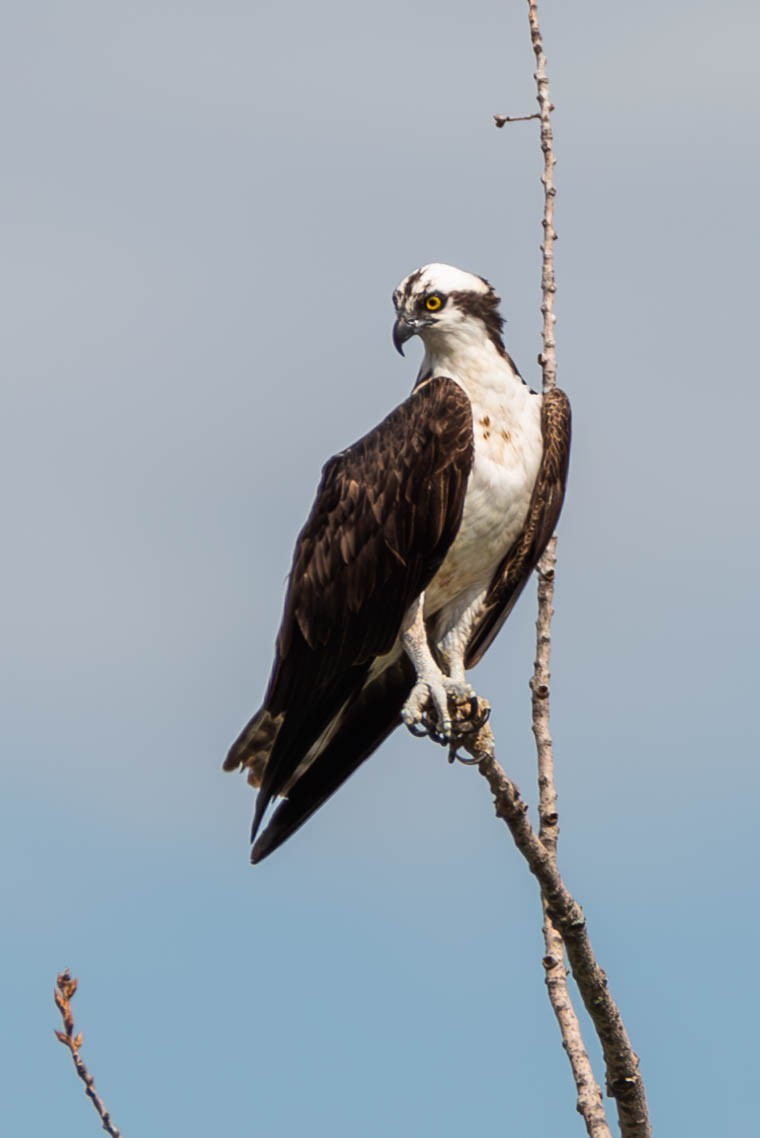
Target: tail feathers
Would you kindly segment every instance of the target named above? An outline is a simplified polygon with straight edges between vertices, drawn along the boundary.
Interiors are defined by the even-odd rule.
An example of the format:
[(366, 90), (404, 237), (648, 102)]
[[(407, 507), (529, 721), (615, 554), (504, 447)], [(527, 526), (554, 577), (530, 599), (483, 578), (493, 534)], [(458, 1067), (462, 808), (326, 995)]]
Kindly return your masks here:
[(284, 715), (272, 716), (265, 707), (258, 711), (246, 726), (230, 749), (223, 765), (223, 770), (230, 771), (240, 768), (248, 768), (248, 782), (257, 789), (261, 784), (267, 763), (283, 721)]
[(343, 712), (339, 728), (328, 740), (323, 750), (316, 755), (299, 778), (297, 773), (288, 788), (287, 797), (279, 804), (266, 828), (256, 841), (251, 856), (253, 864), (263, 860), (304, 824), (311, 816), (376, 749), (399, 723), (401, 710), (414, 682), (414, 669), (405, 655), (365, 687)]

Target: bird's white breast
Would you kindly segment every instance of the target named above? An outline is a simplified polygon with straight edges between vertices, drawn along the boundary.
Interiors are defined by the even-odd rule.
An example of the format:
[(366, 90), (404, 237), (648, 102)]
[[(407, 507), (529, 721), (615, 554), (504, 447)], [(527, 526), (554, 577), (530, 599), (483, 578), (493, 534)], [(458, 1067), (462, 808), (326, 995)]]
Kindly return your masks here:
[(543, 446), (540, 418), (541, 398), (510, 373), (508, 385), (499, 373), (492, 382), (461, 382), (470, 397), (473, 411), (474, 459), (467, 487), (462, 521), (457, 535), (440, 569), (426, 591), (425, 615), (430, 615), (459, 600), (470, 598), (488, 586), (498, 565), (518, 536), (525, 522), (533, 489), (541, 461)]

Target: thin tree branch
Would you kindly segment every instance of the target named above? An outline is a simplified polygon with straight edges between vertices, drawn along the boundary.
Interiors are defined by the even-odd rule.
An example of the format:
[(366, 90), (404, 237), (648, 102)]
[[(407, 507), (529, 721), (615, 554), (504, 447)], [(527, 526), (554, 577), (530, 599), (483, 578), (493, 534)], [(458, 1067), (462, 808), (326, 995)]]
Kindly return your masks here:
[[(556, 565), (556, 537), (552, 537), (538, 567), (538, 611), (536, 625), (536, 653), (531, 683), (532, 703), (532, 725), (537, 753), (539, 800), (539, 838), (553, 859), (555, 866), (559, 827), (552, 741), (550, 727), (550, 663), (554, 581)], [(577, 1091), (577, 1108), (584, 1120), (589, 1138), (611, 1138), (601, 1090), (596, 1081), (568, 986), (563, 937), (553, 921), (546, 895), (542, 892), (545, 982), (549, 999), (558, 1023)], [(554, 300), (556, 289), (553, 252), (556, 235), (553, 222), (555, 191), (553, 176), (555, 161), (551, 118), (552, 106), (536, 0), (529, 0), (529, 20), (532, 44), (536, 60), (535, 78), (539, 108), (541, 146), (544, 159), (542, 182), (544, 189), (542, 276), (543, 349), (540, 358), (544, 393), (556, 386), (557, 365), (556, 358)]]
[(71, 1006), (71, 1000), (77, 989), (78, 983), (77, 978), (72, 978), (68, 969), (57, 976), (57, 985), (54, 995), (55, 1002), (61, 1015), (64, 1027), (63, 1031), (55, 1030), (55, 1034), (59, 1041), (69, 1049), (77, 1074), (85, 1086), (85, 1092), (93, 1104), (100, 1118), (103, 1130), (113, 1138), (121, 1138), (121, 1134), (114, 1124), (102, 1100), (95, 1089), (93, 1077), (89, 1073), (79, 1053), (83, 1040), (83, 1033), (74, 1034), (74, 1021)]
[(572, 1002), (567, 981), (567, 971), (562, 936), (552, 922), (546, 902), (542, 897), (544, 949), (543, 965), (548, 996), (560, 1029), (564, 1048), (567, 1054), (577, 1092), (576, 1109), (583, 1118), (589, 1138), (611, 1138), (611, 1133), (607, 1119), (601, 1090), (595, 1078), (592, 1067), (583, 1039), (580, 1024)]
[(532, 727), (537, 751), (540, 825), (539, 835), (546, 848), (556, 854), (558, 835), (557, 795), (554, 777), (553, 745), (550, 729), (550, 678), (551, 622), (553, 614), (553, 599), (557, 544), (554, 536), (550, 541), (543, 556), (538, 576), (538, 611), (536, 623), (536, 651), (533, 674), (530, 685), (532, 697)]
[(544, 187), (544, 209), (543, 218), (544, 238), (542, 246), (542, 278), (543, 350), (539, 359), (543, 376), (543, 388), (545, 392), (556, 386), (556, 345), (554, 335), (554, 295), (556, 290), (553, 253), (554, 245), (557, 235), (554, 226), (554, 200), (556, 193), (553, 180), (553, 170), (555, 163), (551, 117), (552, 105), (550, 97), (547, 69), (538, 17), (537, 0), (528, 0), (529, 20), (532, 45), (536, 60), (535, 76), (541, 124), (540, 131), (541, 146), (544, 158), (544, 168), (541, 180)]
[[(607, 1066), (608, 1090), (617, 1098), (620, 1127), (624, 1138), (650, 1134), (644, 1089), (635, 1056), (618, 1011), (606, 988), (606, 977), (596, 963), (584, 925), (576, 926), (576, 917), (583, 921), (581, 909), (560, 915), (554, 907), (553, 895), (542, 881), (543, 930), (545, 946), (544, 964), (549, 998), (558, 1021), (578, 1092), (578, 1107), (591, 1138), (607, 1138), (609, 1132), (600, 1089), (596, 1083), (568, 989), (563, 946), (564, 941), (582, 995), (601, 1040)], [(556, 537), (552, 538), (539, 565), (536, 655), (532, 680), (532, 723), (537, 752), (539, 796), (539, 841), (551, 860), (559, 883), (556, 855), (559, 828), (550, 721), (550, 660), (554, 578), (556, 566)], [(553, 110), (536, 0), (528, 0), (528, 14), (532, 46), (536, 61), (535, 74), (540, 123), (540, 139), (544, 162), (542, 177), (544, 195), (541, 292), (543, 317), (541, 365), (544, 393), (556, 386), (557, 373), (554, 301), (556, 290), (554, 266), (554, 204), (556, 193), (553, 175), (555, 161), (551, 115)], [(573, 931), (582, 927), (584, 937)]]
[[(567, 890), (559, 872), (556, 855), (559, 826), (549, 714), (551, 627), (557, 539), (552, 537), (539, 564), (538, 604), (536, 654), (532, 681), (532, 723), (537, 751), (539, 795), (539, 834), (533, 832), (521, 794), (496, 761), (493, 736), (487, 722), (478, 731), (463, 735), (457, 743), (480, 761), (479, 770), (488, 781), (494, 796), (497, 814), (507, 823), (515, 842), (540, 885), (544, 918), (544, 965), (549, 998), (558, 1021), (578, 1092), (577, 1108), (582, 1115), (590, 1138), (610, 1138), (600, 1089), (596, 1083), (567, 985), (565, 949), (579, 990), (602, 1045), (606, 1068), (608, 1093), (616, 1099), (621, 1138), (651, 1138), (651, 1126), (639, 1064), (616, 1005), (608, 991), (606, 975), (596, 962), (581, 908)], [(536, 0), (528, 0), (529, 25), (536, 66), (538, 116), (493, 116), (497, 126), (534, 117), (541, 119), (540, 137), (544, 166), (541, 180), (544, 187), (542, 262), (542, 351), (539, 357), (545, 394), (557, 385), (554, 300), (556, 289), (554, 269), (554, 202), (556, 193), (553, 176), (555, 162), (548, 76)]]

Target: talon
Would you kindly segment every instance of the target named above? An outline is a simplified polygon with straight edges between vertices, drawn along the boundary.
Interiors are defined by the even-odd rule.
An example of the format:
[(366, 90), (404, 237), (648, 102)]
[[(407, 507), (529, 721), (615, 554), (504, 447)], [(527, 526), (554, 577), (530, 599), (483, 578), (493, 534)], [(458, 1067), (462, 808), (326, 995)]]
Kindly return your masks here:
[(490, 706), (486, 700), (478, 698), (474, 693), (469, 702), (468, 712), (466, 716), (462, 718), (461, 725), (459, 728), (461, 734), (468, 734), (479, 731), (488, 722), (491, 712)]
[(450, 745), (448, 759), (448, 763), (453, 764), (456, 760), (464, 765), (479, 765), (481, 761), (481, 757), (463, 755), (458, 752), (458, 744), (455, 742)]
[(451, 720), (448, 713), (446, 693), (443, 685), (419, 679), (412, 690), (401, 713), (402, 720), (416, 736), (428, 735), (438, 741), (447, 741), (451, 734)]
[(479, 765), (482, 760), (482, 757), (476, 756), (472, 756), (466, 757), (457, 753), (455, 757), (458, 761), (464, 765)]
[(480, 729), (489, 721), (491, 714), (491, 709), (490, 705), (486, 705), (483, 709), (478, 712), (477, 728)]

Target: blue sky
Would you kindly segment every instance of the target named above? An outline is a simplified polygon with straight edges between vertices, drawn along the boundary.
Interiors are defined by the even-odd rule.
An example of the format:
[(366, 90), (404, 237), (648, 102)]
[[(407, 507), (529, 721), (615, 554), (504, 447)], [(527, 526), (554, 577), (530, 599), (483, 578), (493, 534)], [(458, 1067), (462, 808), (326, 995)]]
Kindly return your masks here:
[[(290, 843), (255, 871), (246, 862), (252, 798), (242, 780), (219, 771), (226, 748), (260, 701), (292, 549), (326, 457), (364, 432), (407, 394), (417, 368), (414, 345), (401, 362), (390, 345), (392, 287), (416, 265), (442, 259), (488, 276), (504, 298), (509, 350), (534, 383), (539, 339), (540, 156), (532, 123), (494, 131), (490, 115), (534, 110), (525, 3), (353, 4), (114, 4), (42, 2), (8, 12), (0, 49), (4, 148), (0, 293), (6, 330), (2, 369), (2, 755), (3, 1129), (16, 1135), (97, 1133), (97, 1122), (52, 1034), (54, 974), (67, 966), (81, 979), (75, 1006), (97, 1083), (125, 1136), (217, 1133), (338, 1135), (513, 1133), (525, 1138), (581, 1135), (570, 1078), (543, 989), (538, 898), (475, 770), (447, 766), (440, 750), (398, 733)], [(745, 1130), (757, 1111), (755, 1019), (744, 963), (758, 937), (753, 803), (757, 793), (756, 646), (756, 289), (757, 107), (754, 77), (743, 58), (759, 28), (750, 3), (593, 3), (544, 5), (543, 23), (556, 109), (559, 379), (574, 401), (575, 437), (569, 497), (561, 525), (553, 674), (563, 872), (588, 914), (593, 939), (642, 1060), (657, 1131), (700, 1138)], [(493, 704), (500, 759), (535, 801), (527, 683), (532, 659), (533, 596), (526, 596), (475, 678)]]

